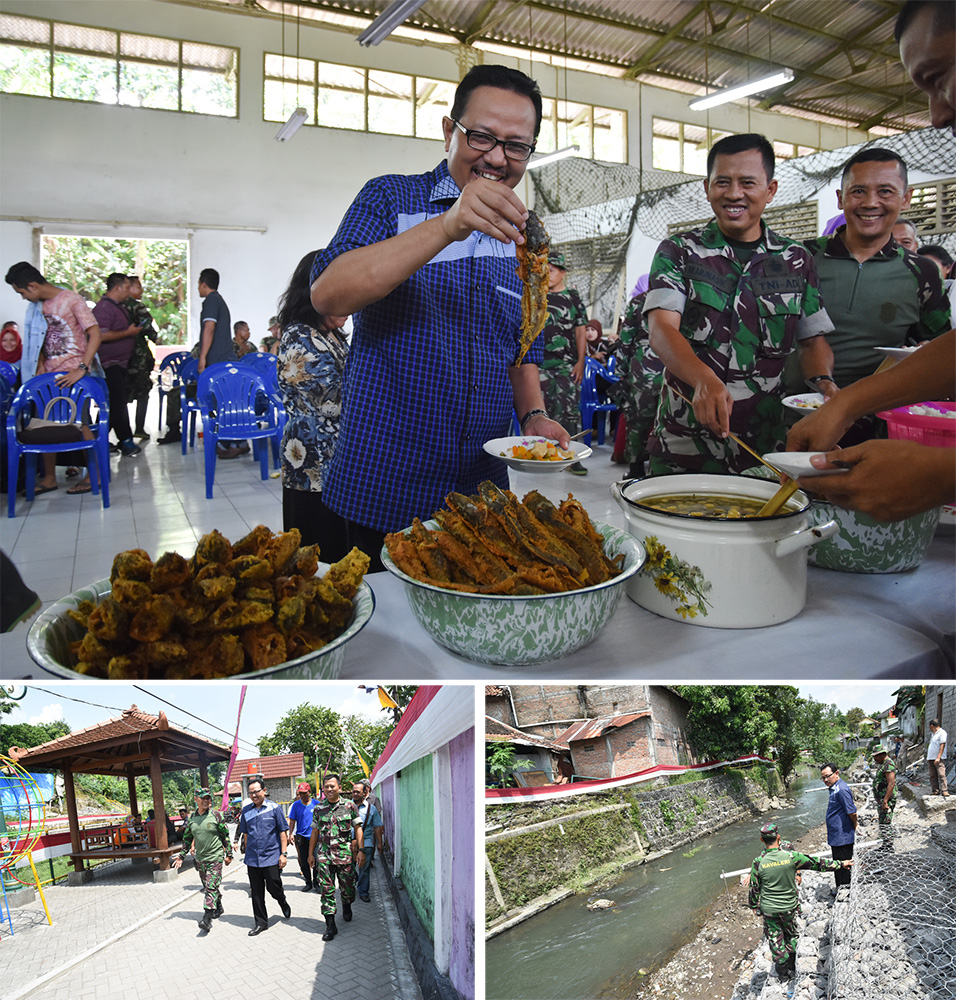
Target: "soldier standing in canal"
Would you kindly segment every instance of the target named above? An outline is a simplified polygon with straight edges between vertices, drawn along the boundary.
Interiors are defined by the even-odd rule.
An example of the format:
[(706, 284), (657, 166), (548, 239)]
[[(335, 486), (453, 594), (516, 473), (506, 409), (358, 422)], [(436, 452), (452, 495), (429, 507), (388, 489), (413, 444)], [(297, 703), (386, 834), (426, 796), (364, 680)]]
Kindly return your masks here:
[(877, 769), (875, 773), (872, 786), (878, 812), (879, 830), (880, 836), (888, 846), (892, 843), (892, 835), (891, 824), (897, 799), (896, 786), (897, 766), (889, 756), (886, 749), (878, 743), (872, 752)]
[(351, 801), (341, 797), (340, 780), (338, 774), (328, 774), (323, 784), (324, 798), (314, 809), (309, 849), (309, 861), (313, 868), (314, 883), (321, 896), (321, 910), (326, 919), (326, 929), (321, 940), (330, 942), (337, 933), (336, 916), (335, 881), (337, 877), (342, 900), (343, 919), (348, 922), (353, 918), (351, 906), (356, 894), (356, 876), (351, 849), (354, 828), (358, 846), (357, 862), (360, 869), (365, 862), (364, 843), (361, 825), (352, 827), (358, 817), (356, 808)]
[(204, 891), (203, 915), (199, 923), (199, 928), (207, 933), (211, 928), (211, 921), (223, 913), (221, 888), (224, 859), (227, 866), (234, 859), (228, 831), (223, 815), (217, 810), (211, 809), (212, 796), (208, 788), (198, 788), (195, 793), (196, 811), (186, 822), (183, 832), (182, 853), (173, 860), (173, 867), (178, 869), (194, 844), (196, 869)]
[(800, 912), (796, 877), (799, 870), (834, 871), (852, 866), (852, 859), (842, 861), (811, 857), (795, 850), (783, 850), (777, 825), (770, 822), (761, 828), (760, 835), (765, 850), (754, 860), (750, 873), (748, 904), (750, 908), (763, 917), (764, 929), (778, 976), (781, 981), (789, 981), (787, 997), (794, 995), (796, 970), (795, 965), (798, 934), (796, 919)]

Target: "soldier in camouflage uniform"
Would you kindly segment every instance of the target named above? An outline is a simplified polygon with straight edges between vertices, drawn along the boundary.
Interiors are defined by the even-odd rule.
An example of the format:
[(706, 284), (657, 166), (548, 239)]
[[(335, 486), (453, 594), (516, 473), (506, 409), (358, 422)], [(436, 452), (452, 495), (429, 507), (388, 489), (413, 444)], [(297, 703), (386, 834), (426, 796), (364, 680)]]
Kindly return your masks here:
[(754, 861), (750, 873), (748, 904), (750, 908), (763, 917), (765, 934), (768, 939), (772, 958), (780, 980), (789, 980), (788, 996), (794, 996), (795, 963), (798, 934), (796, 919), (800, 911), (796, 879), (797, 872), (804, 869), (819, 871), (832, 871), (852, 865), (852, 860), (840, 861), (823, 858), (813, 858), (795, 850), (782, 848), (777, 824), (771, 823), (761, 827), (760, 836), (765, 848)]
[[(787, 356), (798, 347), (805, 376), (830, 374), (833, 356), (823, 335), (834, 328), (821, 302), (815, 265), (809, 252), (799, 244), (772, 232), (760, 218), (776, 191), (773, 150), (763, 136), (749, 134), (722, 138), (710, 149), (705, 191), (716, 218), (702, 229), (677, 235), (660, 243), (652, 265), (644, 312), (652, 347), (667, 368), (657, 418), (649, 444), (651, 472), (742, 472), (756, 461), (724, 435), (733, 431), (760, 453), (782, 449), (786, 435), (783, 416), (781, 379)], [(675, 390), (693, 399), (693, 407), (682, 401)]]
[(874, 775), (872, 787), (878, 812), (879, 832), (886, 845), (891, 847), (892, 837), (891, 825), (897, 799), (896, 784), (897, 768), (893, 760), (889, 757), (885, 748), (878, 744), (871, 750), (877, 769)]
[(587, 312), (576, 289), (567, 287), (565, 255), (559, 251), (552, 251), (549, 255), (550, 278), (548, 298), (548, 319), (541, 334), (545, 357), (540, 366), (541, 386), (548, 415), (571, 432), (580, 423), (580, 387), (587, 355), (586, 336)]
[(343, 917), (347, 922), (353, 918), (351, 906), (356, 894), (356, 876), (351, 849), (353, 830), (358, 846), (357, 860), (360, 868), (364, 863), (365, 857), (361, 825), (355, 826), (354, 821), (358, 819), (357, 810), (351, 801), (341, 797), (340, 780), (338, 774), (328, 774), (323, 784), (324, 798), (314, 809), (309, 853), (316, 886), (321, 895), (321, 909), (326, 918), (326, 930), (321, 940), (331, 941), (337, 933), (336, 918), (335, 881), (337, 877), (342, 900)]
[(187, 821), (183, 832), (182, 853), (173, 860), (173, 867), (179, 869), (190, 848), (194, 844), (196, 868), (204, 890), (203, 915), (198, 926), (207, 933), (211, 928), (211, 921), (223, 913), (221, 889), (224, 857), (226, 865), (230, 864), (233, 858), (228, 830), (222, 813), (211, 808), (212, 797), (208, 788), (198, 788), (195, 793), (196, 811)]

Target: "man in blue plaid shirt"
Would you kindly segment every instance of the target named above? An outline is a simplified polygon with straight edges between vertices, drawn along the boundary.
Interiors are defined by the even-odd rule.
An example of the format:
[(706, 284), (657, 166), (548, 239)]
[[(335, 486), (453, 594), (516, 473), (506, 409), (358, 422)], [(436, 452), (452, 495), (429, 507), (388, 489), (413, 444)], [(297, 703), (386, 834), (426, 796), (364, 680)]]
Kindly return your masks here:
[(348, 521), (349, 541), (370, 554), (375, 570), (384, 534), (431, 516), (451, 490), (473, 495), (484, 479), (508, 488), (506, 465), (482, 451), (484, 441), (507, 434), (513, 408), (518, 413), (524, 433), (552, 437), (566, 448), (569, 433), (546, 415), (539, 380), (540, 343), (533, 347), (526, 362), (516, 369), (521, 317), (521, 284), (516, 274), (515, 245), (522, 242), (527, 211), (514, 191), (524, 174), (540, 126), (542, 98), (535, 82), (524, 74), (502, 66), (474, 67), (459, 85), (450, 115), (442, 120), (447, 160), (423, 176), (388, 175), (369, 180), (349, 209), (330, 245), (317, 254), (312, 274), (312, 301), (318, 313), (353, 316), (353, 338), (344, 381), (340, 436), (324, 482), (324, 503)]

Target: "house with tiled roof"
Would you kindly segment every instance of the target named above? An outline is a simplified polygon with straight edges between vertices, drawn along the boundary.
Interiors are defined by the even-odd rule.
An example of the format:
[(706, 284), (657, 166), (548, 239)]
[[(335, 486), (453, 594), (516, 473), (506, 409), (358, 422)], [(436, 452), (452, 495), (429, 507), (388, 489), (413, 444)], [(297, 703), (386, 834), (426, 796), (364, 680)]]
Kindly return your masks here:
[(236, 761), (230, 774), (229, 795), (245, 797), (246, 793), (243, 779), (252, 775), (260, 775), (264, 780), (269, 798), (278, 803), (291, 802), (296, 798), (296, 784), (307, 779), (303, 752), (282, 755), (249, 758)]
[[(511, 746), (521, 764), (515, 767), (511, 774), (520, 786), (538, 786), (560, 781), (563, 772), (570, 779), (570, 756), (568, 743), (554, 740), (521, 731), (491, 716), (485, 716), (486, 759), (490, 749), (496, 745), (506, 744)], [(486, 773), (486, 785), (497, 784), (498, 777)]]

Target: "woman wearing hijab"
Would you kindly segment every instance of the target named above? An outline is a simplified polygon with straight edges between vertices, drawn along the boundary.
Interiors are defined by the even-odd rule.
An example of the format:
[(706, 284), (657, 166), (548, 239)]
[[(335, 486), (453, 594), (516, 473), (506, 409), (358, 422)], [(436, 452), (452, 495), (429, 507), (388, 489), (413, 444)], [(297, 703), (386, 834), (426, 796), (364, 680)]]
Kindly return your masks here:
[(19, 334), (17, 322), (7, 321), (0, 332), (0, 360), (11, 364), (19, 370), (22, 353), (22, 341)]

